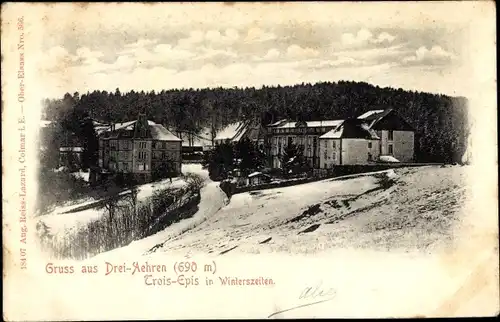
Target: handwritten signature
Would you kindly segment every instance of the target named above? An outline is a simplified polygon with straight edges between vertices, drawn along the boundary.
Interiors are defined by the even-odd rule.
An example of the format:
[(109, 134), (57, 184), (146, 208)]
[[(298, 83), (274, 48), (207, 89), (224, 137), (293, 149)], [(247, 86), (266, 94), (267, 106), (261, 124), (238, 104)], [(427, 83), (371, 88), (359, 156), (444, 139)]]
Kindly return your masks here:
[(301, 304), (292, 307), (284, 310), (280, 310), (273, 313), (268, 316), (269, 318), (282, 313), (287, 312), (301, 308), (310, 306), (333, 300), (336, 295), (336, 290), (333, 288), (324, 287), (322, 280), (313, 287), (309, 286), (303, 289), (298, 298)]

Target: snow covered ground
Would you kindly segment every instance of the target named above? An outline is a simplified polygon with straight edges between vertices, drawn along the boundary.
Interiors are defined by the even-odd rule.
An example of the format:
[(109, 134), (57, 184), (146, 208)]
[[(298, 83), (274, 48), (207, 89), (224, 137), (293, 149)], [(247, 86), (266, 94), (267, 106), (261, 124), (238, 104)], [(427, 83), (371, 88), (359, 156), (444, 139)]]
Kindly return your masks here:
[[(466, 200), (465, 167), (455, 166), (451, 167), (427, 166), (429, 167), (393, 169), (340, 180), (332, 179), (296, 186), (256, 191), (234, 195), (225, 207), (215, 184), (210, 182), (202, 192), (202, 202), (199, 213), (189, 220), (180, 222), (145, 240), (137, 241), (131, 245), (120, 249), (121, 254), (131, 256), (138, 253), (154, 255), (168, 254), (193, 254), (218, 255), (225, 252), (262, 254), (279, 252), (308, 254), (337, 249), (360, 249), (409, 251), (414, 250), (427, 252), (440, 247), (447, 247), (453, 239), (453, 228), (461, 218), (461, 211)], [(394, 185), (381, 187), (380, 172), (397, 181)]]
[[(98, 220), (104, 213), (102, 209), (94, 208), (73, 212), (73, 210), (83, 207), (89, 206), (98, 201), (93, 199), (87, 200), (65, 206), (56, 207), (53, 211), (45, 215), (37, 217), (35, 223), (43, 223), (48, 227), (51, 234), (59, 237), (67, 235), (77, 230), (93, 221)], [(167, 179), (157, 182), (145, 184), (139, 186), (138, 201), (140, 202), (145, 200), (153, 194), (154, 190), (170, 187), (176, 188), (180, 188), (187, 184), (181, 177), (172, 179), (172, 183)], [(208, 175), (205, 170), (201, 170), (201, 165), (195, 164), (187, 164), (182, 167), (183, 173), (196, 173), (207, 179)], [(82, 172), (76, 175), (85, 174), (89, 174)], [(125, 194), (129, 191), (125, 191), (120, 194)]]

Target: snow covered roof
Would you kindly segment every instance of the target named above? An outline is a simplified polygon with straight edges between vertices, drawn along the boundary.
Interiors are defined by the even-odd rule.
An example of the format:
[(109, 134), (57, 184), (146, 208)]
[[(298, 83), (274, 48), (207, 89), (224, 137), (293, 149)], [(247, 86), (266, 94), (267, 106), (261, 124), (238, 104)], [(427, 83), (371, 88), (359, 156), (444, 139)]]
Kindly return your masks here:
[[(306, 123), (307, 127), (332, 127), (340, 125), (343, 121), (344, 120), (327, 120), (323, 121), (308, 121), (303, 123)], [(297, 127), (297, 122), (287, 122), (285, 123), (275, 127), (277, 128), (293, 128)]]
[(282, 119), (268, 125), (270, 127), (272, 127), (280, 125), (283, 123), (287, 122), (287, 119)]
[(369, 111), (359, 116), (358, 119), (364, 119), (374, 115), (375, 114), (379, 114), (384, 112), (384, 110), (373, 110)]
[[(148, 125), (151, 131), (151, 135), (153, 140), (168, 141), (181, 141), (181, 139), (174, 135), (161, 124), (156, 124), (154, 121), (148, 120)], [(120, 123), (116, 123), (109, 125), (103, 126), (99, 126), (95, 128), (97, 133), (100, 134), (104, 132), (111, 132), (116, 134), (118, 130), (133, 130), (135, 124), (138, 120), (133, 120), (135, 121), (131, 121)], [(114, 124), (114, 131), (111, 130)]]
[[(111, 128), (113, 124), (114, 126), (114, 131), (123, 129), (126, 130), (131, 130), (133, 129), (133, 125), (138, 121), (136, 120), (132, 120), (134, 121), (129, 121), (121, 123), (104, 124), (100, 123), (97, 125), (94, 123), (96, 126), (96, 130), (98, 129), (102, 131), (111, 131)], [(148, 125), (156, 125), (155, 121), (148, 120)]]
[(355, 120), (351, 119), (345, 121), (338, 126), (334, 129), (330, 131), (319, 137), (321, 139), (328, 139), (351, 138), (373, 139), (372, 140), (380, 139), (374, 130), (370, 129), (369, 125), (364, 122), (360, 120)]
[(243, 135), (246, 131), (248, 125), (244, 122), (237, 122), (228, 125), (219, 132), (215, 138), (215, 140), (227, 140), (238, 141)]
[(369, 125), (370, 129), (372, 127), (378, 122), (394, 110), (390, 108), (387, 109), (383, 110), (375, 110), (369, 111), (365, 113), (358, 117), (358, 119), (362, 119), (366, 121)]
[(64, 152), (82, 152), (83, 150), (83, 148), (81, 147), (61, 147), (60, 146), (59, 151)]
[(181, 141), (181, 139), (177, 137), (169, 131), (162, 125), (153, 123), (149, 125), (151, 131), (152, 139), (156, 140), (165, 141)]

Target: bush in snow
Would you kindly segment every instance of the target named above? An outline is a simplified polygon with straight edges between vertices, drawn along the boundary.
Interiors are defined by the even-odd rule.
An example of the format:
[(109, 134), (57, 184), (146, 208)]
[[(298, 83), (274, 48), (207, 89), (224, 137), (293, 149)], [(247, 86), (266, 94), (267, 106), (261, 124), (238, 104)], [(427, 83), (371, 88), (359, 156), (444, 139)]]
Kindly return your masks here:
[[(130, 192), (124, 191), (121, 195), (116, 194), (108, 196), (101, 210), (105, 213), (101, 218), (90, 223), (75, 233), (60, 239), (54, 238), (46, 228), (42, 226), (38, 227), (39, 235), (44, 246), (50, 250), (56, 257), (63, 258), (84, 259), (109, 250), (127, 245), (132, 241), (146, 237), (157, 232), (175, 222), (193, 215), (200, 200), (199, 189), (201, 185), (199, 175), (187, 175), (188, 186), (180, 189), (168, 188), (154, 190), (152, 196), (141, 202), (137, 202), (137, 190), (132, 188)], [(108, 190), (110, 194), (116, 185), (111, 185)], [(113, 190), (115, 193), (121, 190)]]

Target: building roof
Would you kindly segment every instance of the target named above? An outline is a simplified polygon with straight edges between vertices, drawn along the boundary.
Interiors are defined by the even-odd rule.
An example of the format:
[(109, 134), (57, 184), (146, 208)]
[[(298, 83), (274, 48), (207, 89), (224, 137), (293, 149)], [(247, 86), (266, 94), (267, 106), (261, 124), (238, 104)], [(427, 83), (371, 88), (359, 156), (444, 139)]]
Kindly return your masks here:
[[(162, 125), (160, 124), (156, 124), (154, 121), (148, 120), (148, 125), (151, 132), (151, 138), (155, 140), (166, 141), (183, 141), (173, 134)], [(96, 127), (96, 131), (99, 135), (104, 132), (108, 132), (113, 133), (110, 137), (118, 137), (118, 130), (133, 130), (135, 125), (138, 120), (130, 121), (127, 122), (110, 124), (103, 126)], [(114, 126), (114, 130), (111, 130), (113, 126)]]
[(215, 140), (225, 140), (238, 141), (243, 135), (246, 132), (248, 123), (243, 122), (237, 122), (228, 125), (219, 132), (215, 138)]
[(282, 119), (268, 125), (268, 127), (271, 127), (278, 126), (288, 121), (287, 119)]
[[(358, 119), (361, 119), (368, 123), (370, 128), (379, 130), (381, 125), (384, 128), (390, 127), (392, 129), (402, 130), (409, 131), (407, 130), (413, 131), (415, 130), (412, 125), (411, 125), (403, 118), (392, 108), (388, 108), (383, 110), (381, 109), (369, 111), (358, 117)], [(391, 116), (388, 118), (389, 114)]]
[(359, 116), (358, 119), (370, 119), (379, 114), (383, 113), (385, 110), (381, 109), (383, 110), (372, 110), (365, 113)]
[[(343, 121), (344, 120), (326, 120), (324, 121), (310, 121), (304, 122), (307, 126), (308, 127), (331, 127), (340, 125)], [(297, 127), (297, 122), (287, 122), (280, 125), (274, 127), (278, 128), (293, 128)]]
[(352, 138), (368, 139), (375, 140), (380, 139), (374, 130), (370, 129), (369, 125), (361, 120), (352, 119), (348, 119), (334, 129), (330, 131), (319, 137), (321, 139), (329, 139)]
[(83, 148), (81, 147), (61, 147), (60, 146), (59, 151), (64, 152), (82, 152), (83, 150)]
[(159, 124), (149, 124), (149, 125), (151, 132), (152, 139), (156, 140), (165, 141), (178, 141), (178, 142), (182, 141), (181, 139), (177, 137), (164, 127), (163, 125)]
[(370, 129), (371, 128), (378, 122), (388, 115), (388, 114), (392, 112), (394, 110), (391, 108), (387, 108), (389, 109), (381, 110), (382, 109), (376, 110), (372, 110), (365, 113), (358, 117), (358, 119), (362, 119), (369, 124)]

